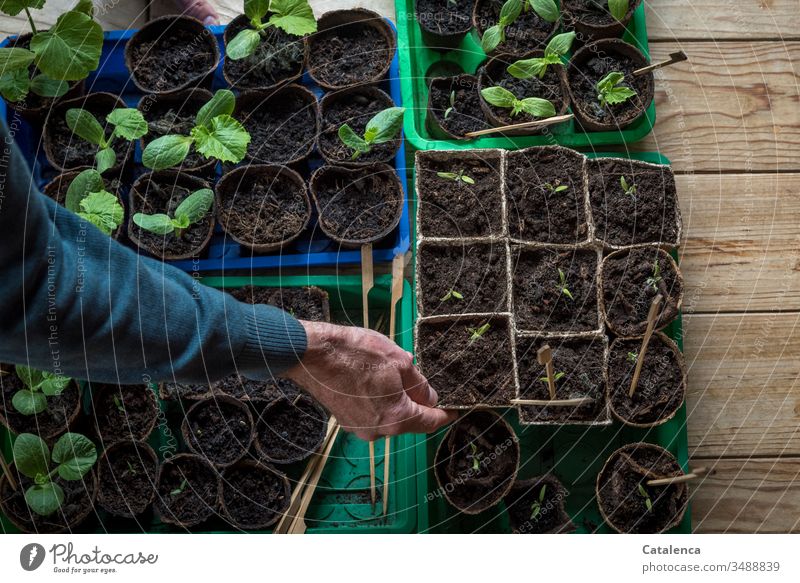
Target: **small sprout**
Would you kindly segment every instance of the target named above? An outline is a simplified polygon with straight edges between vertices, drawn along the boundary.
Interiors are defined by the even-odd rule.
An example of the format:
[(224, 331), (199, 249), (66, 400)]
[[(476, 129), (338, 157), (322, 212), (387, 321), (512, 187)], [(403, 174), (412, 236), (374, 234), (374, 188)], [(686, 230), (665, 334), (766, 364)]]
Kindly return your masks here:
[(289, 308), (289, 312), (291, 316), (295, 317), (296, 315), (295, 310), (293, 308)]
[(634, 364), (637, 362), (638, 358), (638, 353), (636, 352), (628, 352), (626, 358), (627, 361)]
[(654, 290), (658, 291), (658, 284), (662, 279), (660, 272), (660, 266), (657, 260), (653, 263), (653, 271), (651, 276), (646, 279), (646, 284), (654, 289)]
[(444, 119), (447, 119), (452, 112), (454, 111), (455, 105), (455, 92), (454, 90), (450, 92), (449, 101), (450, 107), (446, 109), (444, 115)]
[(608, 0), (608, 8), (611, 15), (618, 21), (622, 21), (626, 15), (629, 9), (629, 0)]
[(23, 415), (28, 416), (42, 413), (48, 408), (48, 398), (60, 396), (70, 383), (72, 379), (45, 371), (40, 371), (20, 365), (15, 368), (16, 375), (26, 387), (18, 391), (12, 396), (12, 405), (16, 411)]
[(113, 395), (113, 400), (114, 404), (119, 412), (123, 413), (126, 411), (125, 410), (122, 404), (121, 400), (118, 395)]
[(554, 36), (547, 45), (544, 51), (544, 57), (519, 60), (511, 64), (507, 70), (509, 74), (518, 79), (528, 79), (535, 76), (541, 79), (546, 75), (548, 66), (562, 64), (562, 57), (568, 53), (576, 36), (576, 32), (569, 32)]
[(635, 199), (637, 190), (637, 186), (634, 184), (629, 184), (626, 180), (624, 176), (620, 176), (620, 183), (621, 187), (625, 193)]
[(558, 269), (559, 277), (559, 285), (560, 293), (567, 296), (570, 300), (574, 301), (574, 296), (567, 287), (566, 276), (564, 272), (560, 268)]
[(557, 185), (555, 186), (549, 183), (545, 183), (544, 188), (551, 194), (562, 192), (570, 188), (566, 185)]
[(356, 160), (360, 155), (370, 152), (372, 146), (388, 142), (394, 139), (401, 130), (405, 108), (399, 107), (391, 107), (377, 113), (366, 125), (363, 137), (358, 135), (347, 123), (338, 128), (338, 136), (345, 145), (353, 150), (352, 160)]
[(556, 113), (553, 103), (545, 99), (534, 97), (529, 97), (521, 99), (517, 99), (515, 95), (503, 87), (493, 86), (481, 90), (482, 97), (490, 104), (496, 107), (504, 109), (510, 109), (510, 116), (515, 117), (523, 112), (533, 117), (542, 118), (553, 117)]
[(127, 461), (128, 473), (131, 476), (137, 476), (138, 474), (137, 470), (133, 466), (130, 461)]
[(176, 238), (180, 238), (185, 230), (205, 217), (211, 207), (214, 198), (213, 191), (209, 189), (199, 189), (184, 199), (176, 209), (173, 218), (166, 214), (157, 214), (149, 215), (142, 213), (136, 213), (133, 217), (133, 222), (141, 228), (157, 235), (166, 235), (174, 232)]
[(452, 180), (458, 182), (463, 182), (466, 184), (475, 185), (475, 180), (469, 176), (465, 174), (465, 170), (461, 169), (458, 173), (446, 172), (437, 172), (437, 176), (444, 179)]
[[(554, 382), (558, 382), (560, 379), (564, 377), (566, 373), (562, 371), (559, 371), (554, 373)], [(549, 377), (545, 376), (539, 378), (540, 382), (544, 383), (549, 384), (548, 378)]]
[[(246, 28), (238, 33), (226, 46), (226, 56), (232, 60), (238, 60), (254, 55), (261, 41), (269, 38), (267, 32), (269, 28), (275, 26), (294, 36), (301, 36), (317, 32), (317, 23), (312, 10), (307, 0), (244, 0), (244, 12), (249, 20), (250, 28)], [(269, 19), (265, 24), (262, 20), (270, 13)]]
[(477, 446), (472, 442), (470, 442), (471, 453), (472, 463), (472, 467), (473, 471), (478, 471), (480, 468), (480, 461), (482, 457), (482, 452), (478, 452)]
[(542, 511), (542, 504), (543, 504), (546, 492), (546, 484), (543, 484), (539, 492), (538, 499), (534, 501), (531, 507), (531, 514), (530, 518), (537, 521)]
[(628, 87), (619, 85), (624, 79), (624, 74), (620, 72), (614, 71), (607, 75), (597, 83), (596, 88), (598, 93), (597, 98), (602, 107), (623, 103), (629, 99), (637, 95), (635, 91)]
[(497, 24), (486, 29), (481, 40), (481, 47), (486, 54), (490, 53), (495, 50), (500, 43), (505, 41), (505, 31), (506, 27), (514, 23), (522, 11), (523, 5), (523, 0), (507, 0), (502, 7), (499, 16), (499, 20)]
[(94, 158), (100, 175), (117, 164), (116, 153), (112, 146), (114, 139), (121, 138), (131, 141), (137, 140), (147, 134), (148, 126), (141, 112), (132, 108), (118, 108), (111, 111), (105, 118), (107, 123), (114, 127), (111, 133), (107, 138), (104, 128), (94, 115), (86, 110), (78, 108), (72, 108), (66, 111), (66, 123), (70, 130), (82, 139), (98, 148)]
[(653, 504), (649, 494), (642, 484), (640, 482), (638, 485), (638, 492), (640, 496), (644, 498), (645, 504), (648, 512), (652, 512)]
[(451, 299), (452, 298), (459, 300), (464, 300), (463, 295), (459, 292), (455, 290), (451, 289), (444, 297), (440, 298), (440, 302), (445, 302)]
[(477, 328), (466, 328), (471, 334), (469, 341), (470, 345), (471, 344), (478, 340), (482, 338), (485, 333), (490, 329), (490, 325), (488, 322)]
[(173, 489), (170, 493), (170, 496), (177, 496), (184, 492), (184, 491), (188, 485), (188, 480), (184, 478), (178, 488)]

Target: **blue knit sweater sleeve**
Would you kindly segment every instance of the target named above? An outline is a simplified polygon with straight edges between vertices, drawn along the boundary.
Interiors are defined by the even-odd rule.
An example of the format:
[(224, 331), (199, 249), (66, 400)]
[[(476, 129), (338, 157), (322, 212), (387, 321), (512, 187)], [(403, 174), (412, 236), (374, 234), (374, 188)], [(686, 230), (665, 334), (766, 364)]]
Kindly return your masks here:
[(256, 380), (278, 375), (299, 361), (307, 347), (304, 327), (290, 315), (272, 306), (243, 304), (222, 292), (204, 286), (186, 273), (154, 259), (142, 257), (106, 236), (92, 225), (35, 190), (27, 164), (10, 137), (5, 123), (0, 123), (0, 167), (0, 362), (26, 365), (80, 379), (127, 384), (149, 381), (205, 382), (217, 380), (235, 372)]

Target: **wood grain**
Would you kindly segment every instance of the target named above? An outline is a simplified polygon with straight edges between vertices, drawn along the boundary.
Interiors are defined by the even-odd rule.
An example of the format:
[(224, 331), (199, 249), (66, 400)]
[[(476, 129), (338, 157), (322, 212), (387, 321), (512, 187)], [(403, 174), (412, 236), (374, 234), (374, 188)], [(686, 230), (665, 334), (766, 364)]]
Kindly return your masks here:
[[(95, 18), (105, 30), (122, 30), (130, 28), (138, 28), (147, 21), (147, 0), (93, 0), (95, 7)], [(45, 8), (41, 10), (33, 10), (32, 14), (37, 28), (45, 29), (53, 25), (60, 14), (71, 8), (76, 4), (77, 0), (47, 0)], [(30, 31), (30, 27), (24, 12), (15, 17), (0, 14), (0, 38)]]

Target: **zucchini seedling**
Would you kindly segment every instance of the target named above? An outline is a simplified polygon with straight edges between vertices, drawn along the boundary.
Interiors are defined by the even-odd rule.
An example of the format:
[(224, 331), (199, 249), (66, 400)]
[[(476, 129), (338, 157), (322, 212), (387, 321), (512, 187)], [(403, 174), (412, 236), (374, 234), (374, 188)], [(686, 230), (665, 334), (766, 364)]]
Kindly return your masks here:
[(638, 485), (638, 494), (643, 498), (648, 512), (652, 512), (653, 506), (652, 500), (649, 494), (644, 486), (640, 482)]
[[(560, 379), (564, 377), (566, 373), (562, 371), (557, 371), (559, 372), (555, 372), (553, 378), (554, 382), (558, 382)], [(549, 381), (547, 376), (543, 376), (545, 377), (539, 377), (539, 381), (544, 383), (549, 385)]]
[(555, 194), (567, 190), (569, 187), (565, 185), (554, 185), (550, 183), (545, 183), (544, 188), (551, 194)]
[(459, 292), (453, 289), (451, 289), (447, 294), (440, 299), (441, 302), (446, 302), (453, 298), (459, 300), (464, 300), (463, 295)]
[(626, 360), (630, 363), (634, 364), (637, 362), (638, 358), (638, 354), (637, 352), (629, 351), (626, 356)]
[(510, 113), (511, 117), (515, 117), (523, 112), (533, 117), (544, 118), (553, 117), (556, 113), (555, 106), (548, 100), (542, 98), (532, 97), (517, 99), (515, 95), (503, 87), (495, 86), (487, 88), (481, 90), (482, 97), (491, 105), (504, 109), (511, 109)]
[(450, 94), (449, 99), (449, 103), (450, 107), (447, 108), (444, 113), (444, 119), (447, 119), (451, 115), (455, 108), (455, 89)]
[(566, 275), (562, 269), (558, 268), (559, 280), (558, 286), (559, 288), (560, 294), (566, 295), (570, 300), (574, 301), (574, 297), (570, 290), (568, 289), (566, 279)]
[(61, 486), (53, 480), (58, 477), (66, 481), (80, 481), (91, 470), (97, 459), (97, 451), (93, 442), (83, 435), (75, 433), (66, 433), (57, 440), (51, 452), (46, 442), (36, 435), (22, 432), (16, 439), (13, 446), (13, 455), (15, 466), (21, 474), (33, 480), (34, 484), (27, 488), (24, 494), (25, 501), (30, 510), (41, 516), (48, 516), (57, 511), (64, 504), (65, 495)]
[(544, 50), (544, 56), (530, 59), (519, 60), (511, 64), (507, 70), (509, 74), (518, 79), (528, 79), (535, 76), (542, 79), (545, 75), (549, 66), (562, 64), (562, 57), (566, 56), (570, 49), (576, 36), (576, 32), (567, 32), (555, 36), (549, 41)]
[(474, 442), (470, 442), (470, 448), (471, 452), (468, 457), (472, 460), (472, 471), (479, 471), (481, 462), (481, 458), (483, 457), (483, 453), (478, 451), (478, 449)]
[(546, 493), (546, 484), (543, 484), (539, 492), (538, 497), (532, 504), (531, 507), (531, 512), (530, 519), (539, 521), (538, 520), (542, 512), (542, 507)]
[(437, 172), (437, 176), (444, 179), (451, 180), (457, 182), (462, 182), (466, 184), (475, 185), (475, 180), (469, 176), (465, 174), (465, 170), (461, 169), (458, 173), (446, 172)]
[(478, 340), (482, 339), (483, 335), (490, 329), (490, 323), (487, 322), (479, 327), (475, 328), (466, 328), (470, 333), (469, 343), (471, 344)]
[(72, 379), (45, 371), (39, 371), (26, 366), (18, 365), (15, 370), (17, 376), (26, 387), (17, 391), (12, 397), (12, 405), (16, 411), (26, 416), (30, 416), (44, 412), (48, 406), (48, 399), (59, 396), (70, 384)]
[(347, 123), (338, 128), (338, 136), (345, 145), (354, 151), (351, 160), (356, 160), (361, 154), (365, 154), (371, 151), (372, 146), (384, 143), (393, 140), (400, 130), (402, 126), (405, 108), (399, 107), (391, 107), (377, 113), (366, 125), (363, 137), (358, 135)]
[(495, 50), (499, 44), (506, 40), (505, 29), (516, 21), (522, 12), (527, 12), (531, 9), (543, 20), (549, 23), (555, 23), (559, 17), (559, 11), (558, 6), (554, 0), (507, 0), (502, 7), (499, 16), (499, 20), (497, 24), (486, 29), (481, 40), (481, 47), (486, 54)]
[(105, 234), (110, 235), (117, 230), (124, 220), (124, 208), (120, 203), (117, 196), (107, 191), (102, 177), (98, 171), (93, 169), (88, 169), (83, 171), (74, 178), (67, 191), (65, 202), (65, 207), (87, 221), (93, 224)]
[(177, 496), (183, 493), (188, 485), (188, 480), (184, 478), (179, 486), (170, 492), (170, 496)]
[(620, 84), (624, 81), (624, 74), (617, 71), (613, 71), (608, 74), (595, 85), (598, 93), (597, 98), (602, 107), (624, 103), (624, 102), (637, 95), (635, 91), (629, 87)]
[(111, 133), (107, 138), (104, 128), (94, 115), (86, 110), (78, 108), (72, 108), (66, 111), (66, 121), (69, 128), (74, 134), (98, 148), (95, 154), (96, 169), (101, 174), (116, 165), (116, 153), (112, 146), (114, 139), (121, 138), (131, 141), (135, 141), (147, 134), (148, 126), (141, 112), (133, 108), (116, 108), (106, 116), (106, 122), (114, 127)]
[(652, 275), (646, 279), (646, 284), (652, 288), (657, 291), (658, 289), (658, 284), (662, 278), (660, 272), (660, 266), (657, 260), (654, 261)]
[(626, 180), (624, 176), (620, 176), (620, 185), (624, 192), (626, 194), (635, 199), (637, 188), (635, 184), (629, 184)]
[(608, 0), (608, 10), (612, 17), (618, 21), (622, 21), (625, 17), (629, 9), (629, 0)]
[[(249, 20), (250, 28), (246, 28), (238, 33), (226, 46), (226, 56), (232, 60), (238, 60), (254, 55), (261, 42), (269, 41), (269, 28), (274, 27), (279, 28), (291, 35), (300, 37), (317, 31), (317, 23), (312, 10), (307, 0), (244, 0), (244, 12)], [(269, 18), (267, 22), (262, 22), (269, 13)]]
[(161, 213), (150, 215), (143, 213), (135, 213), (132, 221), (141, 228), (157, 235), (166, 235), (174, 232), (175, 238), (180, 238), (186, 229), (204, 218), (213, 204), (214, 196), (212, 189), (201, 189), (194, 192), (184, 199), (174, 211), (174, 217)]

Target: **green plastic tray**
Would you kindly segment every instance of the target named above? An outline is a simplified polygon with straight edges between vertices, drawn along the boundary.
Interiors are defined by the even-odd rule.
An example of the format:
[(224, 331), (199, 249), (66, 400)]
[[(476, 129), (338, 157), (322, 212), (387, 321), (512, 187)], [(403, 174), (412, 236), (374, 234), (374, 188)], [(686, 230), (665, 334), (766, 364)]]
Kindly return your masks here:
[[(583, 148), (636, 142), (651, 132), (656, 118), (656, 110), (654, 101), (638, 120), (624, 130), (601, 132), (583, 132), (572, 120), (547, 135), (516, 137), (482, 137), (472, 140), (449, 140), (435, 139), (429, 134), (425, 125), (428, 97), (428, 79), (432, 76), (439, 76), (435, 72), (442, 64), (458, 64), (464, 72), (473, 74), (486, 57), (480, 46), (477, 34), (474, 30), (468, 33), (457, 49), (445, 52), (430, 49), (424, 44), (414, 11), (414, 0), (395, 0), (396, 9), (402, 98), (405, 106), (409, 111), (404, 120), (404, 131), (407, 142), (416, 150), (461, 149), (474, 148), (498, 148), (517, 149), (535, 145), (556, 144), (576, 148)], [(644, 7), (642, 3), (635, 13), (623, 38), (638, 48), (649, 58), (649, 54)]]

